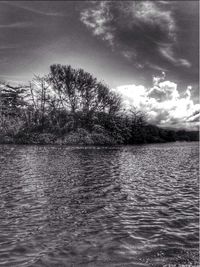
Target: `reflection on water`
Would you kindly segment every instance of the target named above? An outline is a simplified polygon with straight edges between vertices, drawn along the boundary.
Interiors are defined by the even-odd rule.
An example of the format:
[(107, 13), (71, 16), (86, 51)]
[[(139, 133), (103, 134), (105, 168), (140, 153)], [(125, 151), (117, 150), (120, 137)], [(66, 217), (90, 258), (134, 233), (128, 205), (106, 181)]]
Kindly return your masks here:
[(89, 147), (91, 148), (48, 146), (0, 146), (0, 266), (96, 266), (162, 266), (166, 264), (198, 264), (198, 143), (179, 143), (107, 148)]

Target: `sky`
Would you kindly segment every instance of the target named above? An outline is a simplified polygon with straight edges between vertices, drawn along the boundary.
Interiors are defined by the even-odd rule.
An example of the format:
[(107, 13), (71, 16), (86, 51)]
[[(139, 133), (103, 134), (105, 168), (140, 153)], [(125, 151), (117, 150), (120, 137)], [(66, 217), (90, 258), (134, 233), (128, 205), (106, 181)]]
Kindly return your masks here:
[(48, 73), (50, 65), (56, 63), (70, 65), (75, 68), (82, 68), (91, 73), (101, 81), (105, 82), (109, 87), (122, 95), (124, 106), (129, 107), (135, 107), (145, 112), (148, 121), (159, 126), (166, 127), (196, 129), (198, 125), (200, 107), (198, 98), (199, 86), (199, 13), (198, 1), (157, 1), (152, 1), (0, 1), (0, 80), (6, 80), (10, 82), (25, 82), (31, 80), (34, 74), (41, 75)]

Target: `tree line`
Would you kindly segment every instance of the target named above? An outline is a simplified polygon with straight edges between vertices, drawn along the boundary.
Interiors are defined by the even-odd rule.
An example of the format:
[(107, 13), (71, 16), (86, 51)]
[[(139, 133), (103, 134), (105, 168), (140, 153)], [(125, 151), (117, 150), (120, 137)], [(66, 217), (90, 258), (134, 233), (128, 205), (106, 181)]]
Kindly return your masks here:
[(198, 141), (198, 132), (177, 131), (162, 129), (154, 125), (149, 125), (146, 121), (145, 115), (141, 112), (133, 109), (126, 113), (123, 109), (121, 96), (109, 89), (109, 87), (95, 78), (89, 73), (81, 69), (75, 69), (69, 66), (55, 64), (50, 66), (50, 71), (48, 75), (42, 76), (35, 76), (29, 84), (23, 85), (13, 86), (5, 82), (1, 82), (0, 87), (0, 143), (39, 144), (75, 144), (94, 145), (131, 144), (166, 142), (179, 140), (184, 141)]

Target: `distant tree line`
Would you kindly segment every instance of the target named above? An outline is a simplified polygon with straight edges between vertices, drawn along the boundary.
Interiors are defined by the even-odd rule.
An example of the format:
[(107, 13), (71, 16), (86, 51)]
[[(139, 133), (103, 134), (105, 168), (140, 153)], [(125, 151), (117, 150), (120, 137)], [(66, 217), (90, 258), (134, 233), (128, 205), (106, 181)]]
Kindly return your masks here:
[(90, 145), (135, 144), (165, 142), (177, 141), (197, 141), (199, 137), (198, 132), (190, 132), (183, 130), (175, 131), (166, 129), (162, 129), (156, 126), (147, 124), (145, 116), (142, 112), (133, 109), (128, 112), (123, 111), (121, 97), (110, 89), (104, 83), (100, 82), (89, 73), (81, 69), (74, 69), (70, 66), (63, 66), (58, 64), (50, 65), (50, 73), (42, 77), (36, 75), (28, 85), (11, 86), (9, 83), (3, 82), (0, 85), (0, 143), (39, 144), (68, 144), (72, 145), (77, 144)]

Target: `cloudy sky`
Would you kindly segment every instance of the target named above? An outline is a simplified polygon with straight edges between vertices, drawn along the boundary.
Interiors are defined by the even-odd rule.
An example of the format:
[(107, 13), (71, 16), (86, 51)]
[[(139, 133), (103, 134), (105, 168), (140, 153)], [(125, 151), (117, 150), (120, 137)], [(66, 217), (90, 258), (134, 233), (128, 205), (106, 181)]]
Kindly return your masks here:
[(134, 106), (144, 111), (147, 115), (149, 122), (162, 126), (194, 128), (198, 125), (199, 112), (198, 95), (198, 51), (199, 45), (198, 41), (199, 29), (198, 1), (109, 1), (67, 1), (0, 1), (0, 79), (11, 81), (28, 81), (36, 74), (44, 74), (48, 72), (49, 66), (53, 63), (70, 64), (74, 67), (80, 67), (90, 72), (100, 80), (104, 81), (109, 86), (123, 95), (125, 105)]

